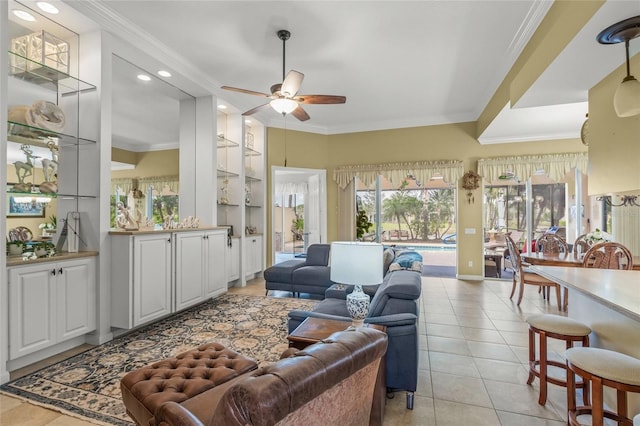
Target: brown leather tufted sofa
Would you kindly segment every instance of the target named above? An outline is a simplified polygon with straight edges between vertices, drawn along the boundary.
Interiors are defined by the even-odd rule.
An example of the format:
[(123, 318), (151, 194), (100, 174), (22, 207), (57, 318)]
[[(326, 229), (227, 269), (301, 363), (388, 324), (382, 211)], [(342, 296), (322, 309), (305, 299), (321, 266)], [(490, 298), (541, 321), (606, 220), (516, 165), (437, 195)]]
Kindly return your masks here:
[(156, 410), (155, 417), (156, 424), (161, 426), (172, 425), (242, 426), (249, 425), (261, 426), (272, 425), (365, 425), (369, 423), (375, 383), (381, 359), (385, 354), (387, 346), (387, 334), (370, 328), (359, 328), (335, 333), (325, 340), (300, 351), (287, 351), (285, 357), (276, 363), (259, 369), (247, 375), (201, 393), (181, 403), (169, 402), (163, 404)]

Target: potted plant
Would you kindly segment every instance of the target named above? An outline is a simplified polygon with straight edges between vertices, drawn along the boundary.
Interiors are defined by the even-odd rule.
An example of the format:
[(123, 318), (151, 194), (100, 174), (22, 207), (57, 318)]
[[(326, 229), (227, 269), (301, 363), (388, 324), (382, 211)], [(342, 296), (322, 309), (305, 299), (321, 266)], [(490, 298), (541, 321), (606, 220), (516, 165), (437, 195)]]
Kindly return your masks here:
[(362, 210), (358, 210), (356, 217), (356, 236), (357, 240), (362, 240), (373, 224), (373, 223), (369, 221), (366, 211)]
[(49, 237), (53, 236), (56, 232), (57, 226), (57, 219), (56, 215), (51, 215), (49, 218), (48, 222), (43, 223), (39, 224), (39, 229), (40, 229), (42, 233), (42, 237)]
[(24, 243), (22, 241), (16, 240), (14, 241), (7, 241), (7, 254), (10, 255), (21, 255), (23, 252), (24, 247)]
[(40, 242), (33, 245), (33, 250), (34, 254), (38, 257), (43, 257), (48, 256), (50, 251), (54, 248), (54, 246), (51, 242), (45, 241), (44, 242)]

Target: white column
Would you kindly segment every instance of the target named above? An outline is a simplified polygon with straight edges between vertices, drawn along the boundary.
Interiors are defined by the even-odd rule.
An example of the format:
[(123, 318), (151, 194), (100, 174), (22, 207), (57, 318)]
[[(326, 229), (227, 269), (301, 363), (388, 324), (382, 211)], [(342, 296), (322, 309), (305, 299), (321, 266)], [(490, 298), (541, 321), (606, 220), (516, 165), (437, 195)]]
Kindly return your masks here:
[[(6, 267), (6, 253), (0, 250), (0, 264), (5, 266), (1, 275), (0, 273), (0, 383), (4, 383), (9, 381), (9, 374), (6, 368), (6, 364), (8, 357), (8, 289)], [(0, 69), (4, 71), (0, 73), (0, 123), (7, 123), (7, 99), (8, 79), (5, 70), (8, 70), (8, 54), (4, 52), (0, 57)], [(2, 2), (0, 8), (0, 46), (9, 46), (8, 33), (8, 2)], [(4, 165), (5, 172), (0, 174), (0, 186), (6, 189), (6, 168), (7, 160), (6, 143), (0, 151), (0, 163)], [(0, 234), (6, 235), (6, 212), (7, 208), (6, 197), (3, 195), (0, 202), (2, 215), (3, 220), (0, 220)]]

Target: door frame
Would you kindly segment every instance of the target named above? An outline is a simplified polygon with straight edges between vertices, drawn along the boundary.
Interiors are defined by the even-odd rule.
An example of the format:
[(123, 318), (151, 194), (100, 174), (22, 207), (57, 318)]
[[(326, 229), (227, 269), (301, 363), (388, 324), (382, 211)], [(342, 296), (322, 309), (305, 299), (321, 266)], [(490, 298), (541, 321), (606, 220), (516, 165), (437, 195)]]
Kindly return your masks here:
[(317, 169), (271, 166), (271, 186), (270, 190), (271, 194), (271, 222), (270, 226), (271, 232), (271, 259), (272, 265), (275, 261), (276, 249), (275, 227), (276, 213), (275, 215), (276, 187), (279, 173), (296, 174), (314, 175), (318, 176), (320, 189), (319, 204), (320, 211), (319, 215), (320, 235), (320, 242), (327, 243), (327, 184), (326, 179), (327, 173), (326, 169)]

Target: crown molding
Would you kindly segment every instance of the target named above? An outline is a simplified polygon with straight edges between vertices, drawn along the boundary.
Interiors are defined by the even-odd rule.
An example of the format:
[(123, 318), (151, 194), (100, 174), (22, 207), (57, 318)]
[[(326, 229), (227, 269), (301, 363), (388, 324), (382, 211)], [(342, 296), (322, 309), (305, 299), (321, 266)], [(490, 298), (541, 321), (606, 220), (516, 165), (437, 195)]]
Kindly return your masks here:
[(535, 0), (532, 4), (523, 22), (513, 38), (501, 64), (497, 67), (492, 83), (487, 85), (485, 91), (485, 102), (479, 104), (476, 108), (474, 122), (480, 116), (495, 93), (504, 80), (511, 68), (518, 58), (553, 4), (553, 1), (543, 0)]
[(126, 40), (129, 44), (176, 71), (187, 79), (198, 84), (204, 93), (191, 93), (195, 96), (204, 96), (218, 93), (220, 84), (202, 71), (187, 59), (164, 44), (147, 32), (126, 18), (120, 15), (108, 7), (108, 2), (103, 0), (83, 1), (73, 1), (65, 0), (68, 4), (94, 21), (104, 30), (121, 39)]
[(580, 139), (579, 131), (573, 131), (571, 132), (547, 133), (522, 137), (509, 137), (511, 136), (488, 138), (478, 138), (478, 140), (481, 145), (498, 144), (507, 143), (530, 142), (550, 140)]

